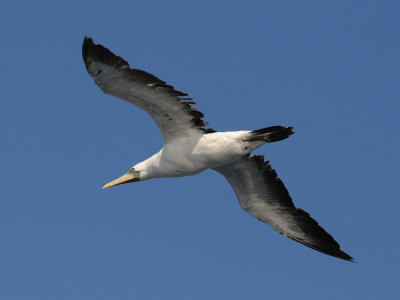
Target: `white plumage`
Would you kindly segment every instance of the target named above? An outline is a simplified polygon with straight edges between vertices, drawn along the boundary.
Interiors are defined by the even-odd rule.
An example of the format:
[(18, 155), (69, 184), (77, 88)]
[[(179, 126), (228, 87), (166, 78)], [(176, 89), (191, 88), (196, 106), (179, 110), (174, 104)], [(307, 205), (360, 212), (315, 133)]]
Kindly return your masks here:
[(145, 180), (160, 177), (179, 177), (197, 174), (207, 169), (216, 167), (227, 164), (240, 158), (264, 143), (259, 141), (251, 142), (245, 140), (251, 135), (251, 131), (238, 131), (236, 132), (219, 132), (176, 138), (173, 143), (167, 143), (158, 153), (141, 163), (134, 166), (135, 170), (140, 172), (140, 180)]
[(313, 219), (304, 211), (295, 207), (286, 188), (268, 162), (261, 156), (251, 156), (250, 152), (266, 143), (285, 139), (293, 133), (292, 127), (274, 126), (252, 131), (217, 132), (212, 129), (204, 129), (203, 114), (193, 107), (194, 102), (186, 93), (180, 92), (156, 77), (144, 71), (129, 68), (129, 64), (101, 45), (96, 45), (91, 38), (84, 38), (82, 51), (87, 71), (94, 79), (96, 83), (104, 92), (129, 102), (148, 112), (157, 124), (165, 143), (161, 150), (146, 160), (135, 165), (124, 175), (103, 187), (107, 187), (119, 184), (161, 177), (177, 177), (193, 175), (211, 168), (225, 176), (232, 186), (239, 200), (241, 207), (253, 216), (266, 223), (282, 234), (315, 250), (343, 259), (353, 261), (351, 257), (340, 249), (339, 244)]

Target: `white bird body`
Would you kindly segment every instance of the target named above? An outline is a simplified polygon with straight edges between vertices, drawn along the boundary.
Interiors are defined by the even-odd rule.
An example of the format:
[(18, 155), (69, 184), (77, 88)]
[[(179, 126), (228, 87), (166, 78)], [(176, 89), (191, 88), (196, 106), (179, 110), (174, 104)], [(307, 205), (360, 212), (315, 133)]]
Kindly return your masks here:
[(188, 94), (178, 91), (158, 78), (144, 71), (130, 68), (128, 63), (101, 45), (96, 45), (91, 38), (85, 38), (82, 49), (83, 57), (87, 71), (104, 92), (122, 99), (146, 111), (156, 123), (162, 135), (165, 145), (160, 151), (144, 161), (135, 165), (127, 173), (104, 186), (104, 188), (125, 183), (163, 177), (179, 177), (193, 175), (208, 169), (212, 169), (223, 175), (229, 182), (234, 190), (242, 208), (257, 219), (268, 224), (278, 232), (298, 242), (323, 253), (343, 259), (352, 261), (351, 257), (340, 249), (340, 245), (305, 211), (295, 207), (289, 194), (283, 183), (263, 156), (249, 154), (255, 149), (266, 143), (284, 140), (294, 133), (292, 127), (280, 126), (273, 126), (251, 131), (239, 131), (217, 132), (212, 129), (205, 129), (206, 123), (201, 119), (205, 116), (192, 106), (193, 101)]
[(205, 170), (227, 164), (240, 158), (249, 153), (266, 142), (262, 141), (247, 141), (250, 135), (251, 131), (229, 131), (227, 132), (217, 132), (204, 135), (198, 135), (186, 137), (179, 137), (171, 143), (167, 143), (160, 151), (146, 160), (134, 166), (135, 171), (140, 172), (140, 181), (154, 178), (171, 177), (179, 177), (197, 174)]

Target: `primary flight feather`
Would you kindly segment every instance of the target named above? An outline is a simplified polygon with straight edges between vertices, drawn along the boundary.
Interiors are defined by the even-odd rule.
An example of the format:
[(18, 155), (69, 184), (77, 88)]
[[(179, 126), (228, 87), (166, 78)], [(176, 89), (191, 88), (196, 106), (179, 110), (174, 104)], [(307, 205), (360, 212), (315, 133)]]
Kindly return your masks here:
[(237, 195), (241, 207), (256, 218), (268, 224), (279, 233), (320, 252), (346, 260), (353, 261), (352, 257), (341, 250), (339, 245), (307, 212), (295, 207), (287, 190), (275, 171), (263, 157), (249, 155), (253, 150), (266, 143), (278, 141), (288, 138), (293, 132), (293, 127), (274, 126), (252, 131), (240, 131), (218, 132), (205, 126), (202, 113), (193, 107), (194, 102), (187, 94), (177, 90), (158, 78), (144, 71), (130, 68), (127, 62), (101, 45), (95, 44), (91, 38), (84, 37), (82, 52), (87, 71), (97, 84), (105, 93), (118, 97), (135, 105), (148, 112), (158, 126), (164, 140), (164, 146), (160, 151), (144, 161), (137, 164), (121, 177), (105, 185), (104, 188), (125, 183), (164, 177), (178, 177), (196, 174), (211, 168), (226, 177)]

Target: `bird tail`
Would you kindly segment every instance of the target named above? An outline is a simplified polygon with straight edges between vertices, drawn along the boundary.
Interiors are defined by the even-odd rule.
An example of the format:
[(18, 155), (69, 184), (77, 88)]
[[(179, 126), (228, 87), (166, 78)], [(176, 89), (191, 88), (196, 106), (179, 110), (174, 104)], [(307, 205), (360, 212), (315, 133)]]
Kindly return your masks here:
[(250, 135), (247, 140), (250, 141), (254, 141), (261, 140), (266, 142), (266, 143), (279, 141), (287, 138), (291, 135), (294, 134), (293, 127), (279, 126), (270, 126), (272, 127), (268, 127), (261, 129), (255, 130), (250, 133)]

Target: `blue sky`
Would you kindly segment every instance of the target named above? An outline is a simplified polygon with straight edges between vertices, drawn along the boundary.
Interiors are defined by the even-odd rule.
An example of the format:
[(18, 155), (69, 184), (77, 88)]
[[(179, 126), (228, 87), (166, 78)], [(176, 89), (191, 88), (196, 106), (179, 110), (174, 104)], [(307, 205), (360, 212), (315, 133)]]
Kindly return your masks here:
[[(60, 3), (52, 1), (10, 1), (1, 5), (0, 14), (2, 100), (0, 112), (1, 139), (0, 174), (1, 199), (0, 218), (0, 299), (360, 299), (392, 299), (398, 296), (399, 210), (399, 101), (400, 5), (398, 1), (217, 1), (72, 1)], [(269, 159), (290, 192), (295, 204), (310, 213), (358, 263), (353, 264), (318, 253), (282, 236), (241, 210), (233, 191), (223, 177), (211, 171), (187, 178), (160, 179), (101, 190), (102, 186), (161, 148), (163, 140), (150, 117), (132, 105), (102, 93), (87, 74), (81, 56), (81, 43), (86, 34), (127, 60), (134, 67), (149, 71), (181, 90), (193, 95), (210, 126), (218, 130), (256, 129), (274, 125), (294, 126), (297, 133), (285, 141), (266, 145), (256, 151)]]

